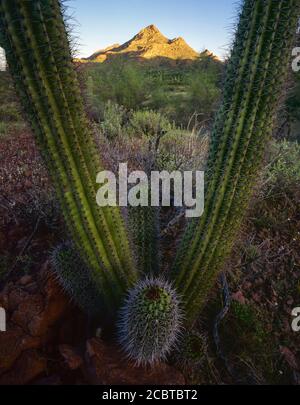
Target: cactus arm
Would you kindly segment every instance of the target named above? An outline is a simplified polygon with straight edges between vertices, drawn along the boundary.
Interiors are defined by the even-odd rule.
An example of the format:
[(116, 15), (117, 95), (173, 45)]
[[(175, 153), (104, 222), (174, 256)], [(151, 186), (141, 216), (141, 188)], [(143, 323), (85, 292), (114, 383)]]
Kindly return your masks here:
[[(223, 104), (215, 125), (209, 162), (208, 185), (205, 214), (198, 222), (194, 222), (188, 229), (176, 260), (173, 273), (176, 278), (176, 284), (180, 291), (185, 293), (187, 310), (190, 322), (196, 317), (230, 250), (248, 202), (255, 176), (258, 172), (265, 143), (271, 127), (277, 102), (285, 72), (295, 30), (299, 6), (297, 1), (244, 1), (243, 16), (251, 11), (252, 18), (247, 23), (242, 16), (232, 57), (228, 70), (227, 85), (231, 84), (232, 92), (226, 88)], [(183, 252), (188, 243), (192, 244), (188, 253)], [(240, 35), (244, 42), (244, 46), (239, 47)], [(246, 35), (244, 23), (248, 26)], [(245, 62), (245, 69), (239, 66)], [(223, 116), (223, 123), (219, 118)], [(240, 95), (237, 99), (237, 91)]]
[(155, 207), (137, 207), (129, 207), (129, 228), (131, 232), (133, 249), (135, 251), (137, 266), (141, 273), (148, 275), (156, 275), (159, 271), (159, 236), (158, 213)]
[[(66, 34), (60, 11), (59, 1), (30, 1), (18, 0), (10, 1), (0, 0), (0, 19), (2, 41), (7, 54), (8, 62), (25, 108), (30, 118), (47, 163), (62, 205), (64, 215), (83, 257), (92, 270), (95, 281), (107, 297), (108, 302), (113, 296), (116, 303), (121, 295), (137, 278), (121, 214), (117, 208), (100, 209), (96, 204), (95, 194), (96, 182), (96, 174), (101, 168), (92, 140), (80, 98), (80, 93), (70, 57)], [(74, 98), (70, 90), (74, 91)]]
[[(255, 111), (255, 119), (247, 121), (250, 126), (245, 126), (245, 138), (247, 138), (247, 145), (241, 143), (240, 147), (243, 154), (243, 164), (239, 164), (234, 170), (236, 176), (231, 179), (234, 183), (234, 192), (230, 196), (227, 194), (224, 199), (227, 203), (226, 210), (226, 217), (217, 223), (218, 234), (213, 235), (216, 241), (214, 249), (206, 255), (202, 263), (203, 268), (211, 268), (209, 277), (203, 277), (204, 272), (194, 287), (191, 295), (191, 299), (202, 301), (204, 303), (203, 299), (205, 294), (201, 293), (206, 289), (210, 289), (211, 285), (214, 281), (214, 272), (217, 272), (226, 257), (230, 252), (234, 239), (235, 234), (239, 228), (243, 217), (240, 212), (246, 212), (248, 203), (248, 198), (255, 183), (256, 177), (263, 157), (264, 147), (268, 138), (272, 131), (273, 119), (286, 71), (286, 67), (290, 58), (288, 52), (293, 36), (291, 31), (288, 35), (285, 30), (285, 25), (280, 25), (280, 21), (292, 21), (294, 10), (291, 8), (286, 10), (283, 6), (283, 12), (277, 20), (276, 30), (271, 35), (271, 39), (269, 49), (264, 51), (264, 60), (266, 64), (259, 72), (260, 77), (264, 78), (264, 81), (273, 92), (266, 91), (262, 82), (260, 88), (255, 85), (255, 103), (253, 103)], [(250, 132), (260, 133), (261, 137), (246, 137)], [(267, 78), (269, 69), (276, 73), (271, 77)], [(191, 310), (194, 306), (190, 300)], [(282, 49), (286, 49), (284, 54)]]
[[(262, 47), (265, 39), (263, 35), (258, 39), (252, 66), (250, 63), (248, 70), (249, 70), (248, 79), (244, 86), (244, 96), (240, 103), (240, 110), (236, 112), (236, 127), (231, 127), (231, 132), (235, 131), (235, 136), (232, 142), (228, 158), (225, 162), (226, 166), (222, 173), (218, 172), (218, 176), (213, 176), (211, 189), (215, 189), (218, 179), (220, 186), (220, 191), (214, 200), (210, 201), (214, 209), (211, 219), (206, 231), (208, 236), (205, 241), (207, 243), (202, 243), (201, 249), (202, 257), (199, 253), (195, 263), (195, 267), (199, 266), (200, 261), (205, 254), (208, 243), (212, 239), (216, 241), (214, 231), (220, 232), (223, 229), (219, 226), (215, 226), (220, 218), (219, 214), (221, 207), (226, 210), (220, 220), (224, 220), (230, 206), (230, 202), (225, 199), (227, 193), (232, 200), (234, 193), (227, 190), (235, 190), (235, 183), (241, 173), (241, 162), (243, 162), (252, 133), (263, 86), (265, 82), (267, 70), (270, 68), (270, 58), (273, 41), (268, 50)], [(269, 6), (264, 15), (264, 19), (262, 22), (262, 32), (266, 31), (271, 9), (271, 2), (269, 2)], [(247, 115), (252, 98), (256, 103), (252, 106), (251, 114)], [(259, 67), (259, 63), (263, 53), (264, 66)], [(258, 69), (260, 72), (260, 84), (256, 82)], [(281, 8), (282, 3), (278, 2), (278, 12)], [(277, 22), (280, 15), (279, 11), (277, 14)], [(257, 92), (256, 85), (261, 85)], [(241, 151), (237, 157), (238, 147)], [(227, 132), (225, 128), (225, 136), (226, 138)], [(232, 117), (228, 120), (232, 122)], [(226, 206), (221, 205), (225, 202)], [(259, 5), (258, 1), (255, 6)], [(235, 167), (234, 172), (231, 170)]]
[[(250, 0), (245, 3), (240, 19), (241, 23), (239, 27), (240, 32), (236, 37), (236, 41), (231, 58), (231, 63), (227, 69), (227, 79), (225, 84), (224, 99), (223, 103), (217, 115), (216, 122), (212, 136), (208, 166), (207, 170), (206, 181), (210, 178), (210, 186), (207, 192), (206, 199), (206, 208), (201, 219), (201, 227), (205, 224), (211, 213), (212, 205), (208, 203), (213, 199), (215, 191), (217, 176), (213, 177), (212, 172), (222, 171), (222, 163), (230, 141), (230, 136), (233, 122), (238, 110), (239, 103), (241, 102), (241, 92), (243, 85), (243, 80), (233, 82), (231, 75), (235, 75), (244, 76), (247, 70), (247, 58), (249, 58), (252, 42), (258, 27), (258, 21), (259, 1), (255, 4)], [(199, 237), (197, 238), (196, 228), (198, 225), (197, 221), (193, 221), (188, 228), (184, 236), (176, 261), (182, 263), (192, 260), (194, 249), (190, 249), (191, 243), (195, 246), (199, 241)], [(177, 284), (180, 284), (187, 275), (183, 267), (181, 272), (177, 277)], [(224, 128), (224, 133), (222, 137), (219, 127), (223, 122)], [(241, 53), (245, 50), (243, 57), (241, 59)]]
[[(61, 15), (61, 11), (57, 1), (52, 1), (50, 16), (53, 12), (55, 18), (49, 19), (48, 30), (49, 39), (52, 44), (58, 44), (58, 49), (54, 48), (53, 55), (59, 65), (58, 73), (61, 75), (61, 81), (67, 85), (69, 90), (65, 95), (71, 109), (73, 105), (73, 119), (75, 123), (75, 128), (79, 128), (82, 130), (77, 132), (79, 142), (84, 156), (86, 156), (85, 162), (93, 180), (95, 175), (95, 167), (101, 167), (101, 163), (99, 157), (95, 148), (95, 144), (91, 135), (88, 129), (88, 123), (86, 117), (77, 114), (78, 108), (82, 109), (82, 103), (79, 88), (76, 84), (76, 76), (73, 67), (62, 63), (63, 59), (61, 48), (68, 51), (70, 46), (67, 38), (64, 34), (65, 28)], [(107, 207), (102, 210), (103, 211), (111, 234), (116, 247), (116, 252), (123, 252), (119, 257), (124, 270), (123, 274), (123, 278), (128, 279), (128, 284), (134, 283), (136, 279), (136, 273), (133, 271), (134, 267), (131, 256), (131, 252), (126, 231), (121, 217), (119, 211), (113, 208)], [(93, 192), (96, 192), (96, 182), (92, 181), (94, 188)]]

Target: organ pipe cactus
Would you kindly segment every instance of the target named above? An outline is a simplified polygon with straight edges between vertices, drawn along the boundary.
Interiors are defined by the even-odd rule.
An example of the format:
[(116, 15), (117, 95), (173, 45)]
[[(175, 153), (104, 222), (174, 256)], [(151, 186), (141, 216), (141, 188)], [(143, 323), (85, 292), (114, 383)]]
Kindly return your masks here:
[(59, 198), (65, 219), (83, 259), (91, 270), (93, 279), (97, 287), (102, 293), (108, 308), (117, 307), (123, 294), (138, 278), (131, 252), (125, 227), (118, 208), (99, 208), (96, 203), (96, 176), (99, 171), (103, 170), (85, 114), (78, 83), (71, 56), (68, 37), (62, 16), (60, 0), (0, 0), (0, 44), (5, 48), (8, 64), (23, 105), (32, 126), (42, 153), (46, 162)]
[(206, 178), (205, 212), (201, 218), (192, 222), (187, 228), (174, 264), (173, 273), (177, 288), (185, 296), (188, 321), (193, 323), (206, 300), (209, 292), (231, 249), (245, 212), (262, 159), (265, 145), (272, 130), (273, 120), (289, 60), (299, 14), (299, 0), (244, 0), (230, 61), (228, 65), (223, 100), (214, 125)]

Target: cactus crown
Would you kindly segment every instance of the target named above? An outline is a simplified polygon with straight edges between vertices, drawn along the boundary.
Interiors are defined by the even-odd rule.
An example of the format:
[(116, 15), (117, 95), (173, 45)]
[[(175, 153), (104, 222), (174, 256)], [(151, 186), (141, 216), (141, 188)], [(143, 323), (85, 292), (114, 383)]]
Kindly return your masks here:
[(178, 297), (170, 284), (162, 279), (147, 278), (138, 283), (135, 288), (130, 291), (124, 305), (120, 311), (118, 329), (120, 342), (128, 356), (139, 364), (153, 364), (160, 360), (164, 360), (176, 344), (180, 335), (182, 320), (182, 314)]

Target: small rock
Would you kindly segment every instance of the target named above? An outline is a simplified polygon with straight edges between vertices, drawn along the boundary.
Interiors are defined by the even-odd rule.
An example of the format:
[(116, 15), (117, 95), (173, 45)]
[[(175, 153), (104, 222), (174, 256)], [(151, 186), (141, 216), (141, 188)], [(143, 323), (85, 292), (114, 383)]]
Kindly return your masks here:
[(21, 285), (24, 285), (22, 286), (29, 284), (32, 280), (32, 276), (28, 275), (23, 276), (21, 279), (20, 279), (18, 283)]
[(76, 370), (80, 368), (83, 363), (83, 359), (82, 358), (75, 350), (75, 349), (68, 345), (64, 344), (60, 345), (59, 346), (59, 350), (69, 368), (72, 370)]

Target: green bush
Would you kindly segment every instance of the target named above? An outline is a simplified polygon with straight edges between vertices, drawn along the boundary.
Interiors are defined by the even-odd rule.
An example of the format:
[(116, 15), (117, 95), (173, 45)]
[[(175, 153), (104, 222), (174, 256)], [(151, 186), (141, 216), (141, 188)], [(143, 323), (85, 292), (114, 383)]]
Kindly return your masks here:
[(87, 96), (90, 104), (94, 112), (100, 116), (104, 112), (105, 105), (108, 100), (123, 106), (128, 109), (136, 109), (147, 99), (149, 92), (149, 81), (139, 66), (117, 62), (113, 62), (109, 64), (98, 64), (87, 70)]
[(264, 175), (265, 183), (268, 189), (272, 188), (277, 185), (280, 186), (289, 184), (294, 183), (298, 183), (300, 180), (300, 146), (298, 142), (292, 142), (284, 140), (280, 142), (274, 142), (271, 146), (270, 159), (269, 157), (270, 162), (265, 169)]
[(0, 121), (0, 136), (1, 138), (5, 138), (9, 136), (11, 134), (13, 134), (17, 132), (20, 132), (26, 128), (26, 123), (21, 121), (17, 122), (8, 122)]
[(143, 108), (162, 112), (171, 121), (175, 121), (177, 125), (187, 125), (192, 115), (196, 112), (202, 122), (211, 116), (216, 104), (219, 99), (221, 83), (220, 77), (224, 66), (221, 62), (217, 62), (209, 57), (203, 57), (191, 65), (184, 66), (180, 69), (168, 66), (152, 68), (147, 65), (132, 64), (121, 60), (116, 60), (110, 63), (96, 64), (86, 67), (86, 82), (87, 96), (92, 114), (96, 120), (102, 121), (105, 105), (108, 100), (123, 106), (129, 110), (135, 110)]
[(207, 134), (201, 135), (185, 130), (174, 128), (166, 134), (161, 140), (157, 156), (157, 165), (160, 170), (166, 170), (170, 171), (177, 170), (204, 170), (208, 152), (209, 144), (209, 137)]
[(101, 129), (105, 136), (110, 139), (114, 139), (122, 134), (123, 127), (126, 117), (126, 111), (124, 107), (112, 102), (113, 101), (108, 101), (104, 107), (103, 116), (103, 120), (100, 124)]
[(0, 137), (5, 137), (7, 134), (7, 129), (8, 125), (5, 122), (1, 121), (0, 122)]
[(191, 109), (193, 108), (195, 112), (202, 115), (202, 120), (206, 119), (211, 118), (212, 114), (216, 108), (218, 102), (221, 94), (220, 90), (217, 86), (217, 76), (212, 72), (198, 71), (190, 75), (189, 79), (188, 88), (188, 99)]
[(145, 136), (151, 138), (157, 137), (158, 135), (162, 135), (170, 131), (173, 127), (167, 118), (161, 113), (150, 110), (145, 111), (138, 111), (134, 112), (129, 122), (129, 130), (133, 135), (143, 137), (141, 136)]
[(17, 103), (13, 102), (9, 102), (11, 103), (4, 103), (0, 105), (0, 121), (11, 122), (16, 122), (21, 121), (21, 116)]

